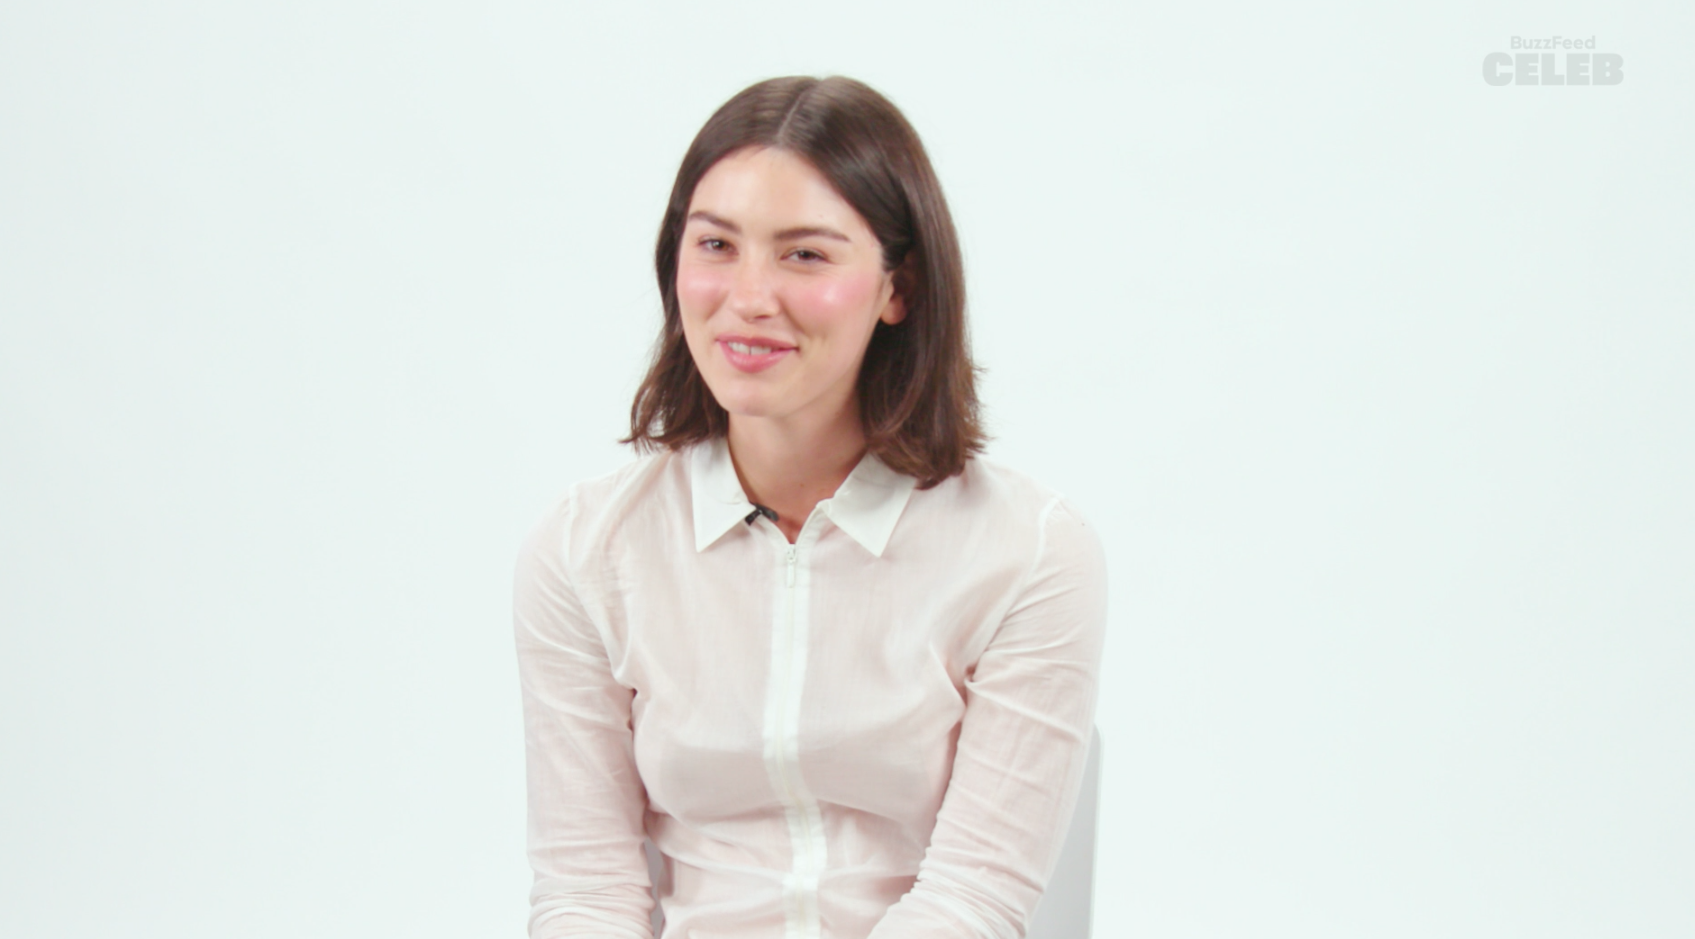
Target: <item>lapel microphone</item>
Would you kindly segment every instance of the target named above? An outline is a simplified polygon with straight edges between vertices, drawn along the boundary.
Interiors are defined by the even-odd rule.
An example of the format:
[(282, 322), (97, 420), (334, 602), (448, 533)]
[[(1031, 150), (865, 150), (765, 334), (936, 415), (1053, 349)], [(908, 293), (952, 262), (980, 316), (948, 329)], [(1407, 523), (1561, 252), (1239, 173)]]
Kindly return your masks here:
[(769, 518), (773, 523), (777, 522), (779, 517), (777, 513), (768, 507), (754, 503), (754, 510), (747, 515), (745, 519), (746, 523), (751, 526), (756, 518), (763, 515)]

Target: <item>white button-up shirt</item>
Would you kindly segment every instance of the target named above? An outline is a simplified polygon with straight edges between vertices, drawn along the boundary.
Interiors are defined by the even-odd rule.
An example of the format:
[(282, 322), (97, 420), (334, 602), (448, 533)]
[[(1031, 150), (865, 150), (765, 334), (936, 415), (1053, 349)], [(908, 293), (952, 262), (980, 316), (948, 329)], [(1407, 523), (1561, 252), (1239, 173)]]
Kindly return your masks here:
[(523, 547), (516, 577), (515, 626), (526, 730), (533, 937), (650, 938), (652, 898), (642, 842), (648, 836), (664, 858), (664, 939), (1016, 939), (1053, 871), (1079, 787), (1092, 725), (1105, 614), (1105, 568), (1099, 539), (1064, 500), (1017, 472), (983, 459), (927, 491), (868, 454), (831, 498), (818, 504), (793, 544), (747, 501), (721, 439), (676, 452), (652, 453), (609, 475), (576, 485), (537, 525)]

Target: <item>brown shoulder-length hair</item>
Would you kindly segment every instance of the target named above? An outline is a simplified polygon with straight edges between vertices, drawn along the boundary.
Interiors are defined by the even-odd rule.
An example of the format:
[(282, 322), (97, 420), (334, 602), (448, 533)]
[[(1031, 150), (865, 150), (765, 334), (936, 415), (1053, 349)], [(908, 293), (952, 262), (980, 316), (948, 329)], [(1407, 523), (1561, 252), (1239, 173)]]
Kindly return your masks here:
[(723, 157), (747, 147), (776, 148), (795, 154), (813, 165), (864, 219), (881, 245), (883, 270), (892, 271), (907, 314), (898, 324), (877, 322), (857, 379), (857, 396), (868, 449), (896, 471), (918, 478), (920, 488), (929, 488), (960, 472), (984, 444), (965, 319), (965, 292), (962, 257), (949, 209), (918, 135), (895, 106), (871, 87), (847, 77), (773, 77), (746, 88), (719, 108), (697, 134), (682, 161), (659, 231), (654, 262), (665, 316), (648, 371), (634, 398), (628, 442), (640, 450), (677, 449), (728, 433), (728, 415), (709, 391), (685, 343), (676, 291), (678, 255), (689, 205), (698, 181)]

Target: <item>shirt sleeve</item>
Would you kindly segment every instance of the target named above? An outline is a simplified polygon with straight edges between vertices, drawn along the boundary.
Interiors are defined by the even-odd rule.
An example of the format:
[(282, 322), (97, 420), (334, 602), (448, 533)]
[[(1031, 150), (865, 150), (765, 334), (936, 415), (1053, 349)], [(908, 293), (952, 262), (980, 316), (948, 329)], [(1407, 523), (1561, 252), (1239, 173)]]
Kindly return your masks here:
[(1106, 606), (1105, 559), (1097, 536), (1061, 499), (1055, 499), (1045, 510), (1036, 559), (1012, 606), (965, 682), (967, 700), (950, 779), (915, 885), (870, 933), (868, 939), (1020, 939), (1056, 864), (1081, 784), (1093, 724)]
[(584, 610), (567, 573), (571, 504), (569, 498), (532, 530), (521, 551), (515, 577), (514, 623), (524, 719), (527, 775), (528, 857), (534, 873), (528, 934), (534, 939), (569, 936), (573, 939), (652, 939), (650, 882), (643, 852), (645, 791), (634, 762), (631, 711), (633, 692), (615, 679), (603, 638)]

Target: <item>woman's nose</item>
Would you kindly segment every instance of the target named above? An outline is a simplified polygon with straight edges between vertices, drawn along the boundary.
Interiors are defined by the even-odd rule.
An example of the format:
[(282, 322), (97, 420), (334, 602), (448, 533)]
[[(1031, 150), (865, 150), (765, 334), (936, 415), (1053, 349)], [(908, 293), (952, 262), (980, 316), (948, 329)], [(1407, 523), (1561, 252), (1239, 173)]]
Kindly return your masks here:
[(726, 304), (731, 313), (750, 319), (775, 315), (778, 309), (776, 294), (775, 273), (764, 261), (748, 259), (738, 264)]

